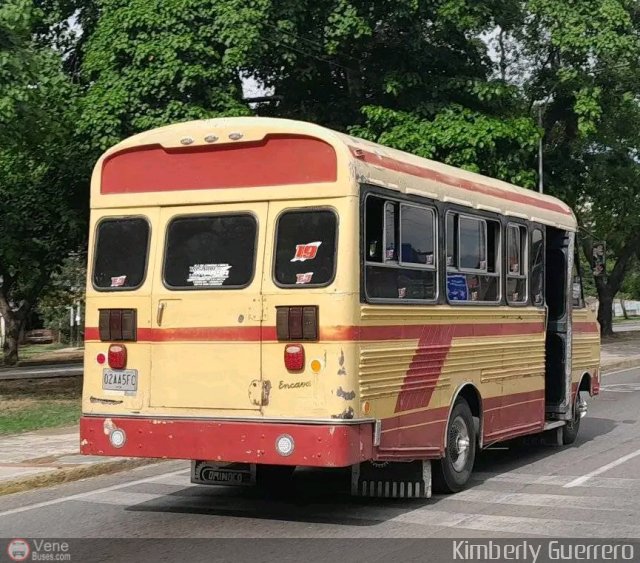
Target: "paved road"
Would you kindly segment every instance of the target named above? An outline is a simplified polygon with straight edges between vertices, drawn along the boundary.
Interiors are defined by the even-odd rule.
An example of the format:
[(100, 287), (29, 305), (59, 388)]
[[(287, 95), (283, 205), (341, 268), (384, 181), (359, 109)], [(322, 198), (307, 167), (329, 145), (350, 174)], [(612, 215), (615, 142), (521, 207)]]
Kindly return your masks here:
[(0, 369), (0, 380), (32, 379), (56, 377), (65, 377), (82, 375), (83, 371), (83, 366), (79, 363), (67, 364), (61, 365), (59, 364), (47, 366), (20, 367), (9, 369)]
[[(590, 405), (590, 413), (583, 421), (578, 442), (573, 447), (561, 448), (538, 446), (484, 451), (478, 460), (471, 488), (455, 496), (436, 496), (428, 501), (368, 499), (353, 499), (348, 496), (348, 474), (342, 471), (298, 471), (293, 479), (291, 497), (275, 499), (261, 496), (253, 490), (194, 486), (189, 484), (187, 466), (184, 462), (167, 462), (124, 474), (100, 477), (52, 488), (0, 498), (0, 537), (144, 538), (355, 538), (347, 548), (364, 556), (373, 544), (364, 538), (577, 537), (640, 538), (640, 369), (631, 369), (605, 378), (602, 395)], [(329, 552), (308, 553), (308, 544), (299, 540), (286, 543), (295, 559), (279, 559), (297, 561), (304, 547), (306, 561), (319, 561), (329, 557)], [(108, 543), (111, 561), (131, 560), (131, 546), (118, 541)], [(159, 560), (153, 549), (141, 549), (135, 561)], [(254, 542), (238, 542), (235, 549), (259, 549)], [(262, 553), (261, 561), (272, 560), (268, 554)], [(331, 558), (341, 560), (340, 554), (334, 553)]]

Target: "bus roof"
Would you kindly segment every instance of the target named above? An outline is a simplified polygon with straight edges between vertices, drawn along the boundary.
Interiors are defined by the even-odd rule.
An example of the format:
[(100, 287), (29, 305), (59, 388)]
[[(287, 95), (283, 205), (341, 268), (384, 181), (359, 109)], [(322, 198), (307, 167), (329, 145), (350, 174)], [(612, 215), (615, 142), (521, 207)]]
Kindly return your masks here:
[(558, 199), (504, 182), (350, 136), (310, 123), (275, 118), (239, 117), (185, 122), (155, 129), (130, 137), (108, 150), (97, 163), (92, 180), (92, 207), (101, 208), (149, 206), (151, 192), (153, 205), (169, 205), (278, 199), (303, 199), (352, 195), (357, 193), (358, 183), (368, 183), (404, 193), (529, 220), (573, 231), (577, 228), (575, 216), (567, 205)]

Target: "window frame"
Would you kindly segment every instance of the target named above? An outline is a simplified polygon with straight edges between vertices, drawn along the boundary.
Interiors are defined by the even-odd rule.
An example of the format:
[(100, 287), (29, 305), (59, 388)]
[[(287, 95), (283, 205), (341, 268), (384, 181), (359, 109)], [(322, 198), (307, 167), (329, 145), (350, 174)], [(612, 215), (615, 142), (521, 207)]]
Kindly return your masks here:
[[(529, 293), (529, 297), (532, 306), (541, 309), (547, 307), (546, 282), (546, 242), (547, 234), (544, 226), (536, 223), (530, 225), (528, 243), (529, 249)], [(542, 246), (542, 258), (541, 262), (542, 270), (542, 303), (537, 305), (534, 301), (532, 292), (533, 284), (533, 278), (534, 266), (533, 262), (535, 258), (533, 255), (533, 238), (535, 231), (539, 231), (542, 236), (541, 242)]]
[[(237, 290), (245, 289), (253, 284), (256, 277), (256, 269), (260, 228), (260, 224), (258, 216), (254, 213), (250, 211), (237, 211), (225, 212), (221, 211), (210, 213), (187, 213), (172, 216), (166, 224), (165, 231), (165, 237), (163, 251), (161, 277), (163, 286), (169, 291), (202, 291)], [(252, 265), (252, 273), (250, 278), (246, 284), (239, 286), (172, 286), (167, 283), (165, 275), (169, 242), (169, 230), (171, 226), (176, 220), (188, 218), (224, 217), (225, 216), (248, 216), (254, 219), (256, 228), (255, 235), (254, 255)]]
[[(505, 246), (506, 256), (506, 263), (508, 266), (509, 258), (509, 231), (513, 228), (517, 228), (519, 235), (519, 241), (520, 253), (525, 255), (520, 257), (521, 271), (523, 265), (526, 273), (512, 274), (509, 267), (505, 267), (505, 298), (508, 306), (521, 307), (529, 305), (530, 296), (530, 271), (531, 269), (529, 261), (530, 251), (530, 242), (531, 232), (527, 225), (513, 222), (507, 222), (505, 229), (505, 234), (506, 242)], [(506, 290), (510, 279), (525, 280), (525, 298), (520, 301), (511, 301), (509, 294)]]
[[(96, 222), (94, 230), (94, 241), (92, 249), (91, 278), (92, 287), (95, 291), (105, 293), (134, 291), (139, 289), (145, 285), (148, 275), (150, 250), (153, 232), (152, 223), (148, 217), (140, 214), (134, 215), (103, 216)], [(127, 287), (100, 287), (95, 284), (95, 270), (98, 246), (99, 238), (99, 230), (103, 223), (110, 221), (125, 220), (140, 219), (146, 223), (148, 230), (147, 245), (145, 251), (145, 260), (142, 279), (138, 285)]]
[[(403, 305), (434, 305), (440, 302), (441, 289), (440, 262), (440, 222), (441, 214), (436, 202), (423, 203), (410, 200), (372, 190), (370, 186), (361, 183), (361, 189), (368, 189), (361, 201), (361, 207), (362, 211), (361, 224), (362, 231), (360, 248), (361, 256), (361, 280), (362, 294), (366, 303), (373, 303)], [(433, 226), (434, 246), (434, 266), (400, 262), (401, 252), (398, 253), (398, 260), (385, 260), (386, 242), (386, 205), (390, 202), (398, 205), (398, 239), (401, 247), (402, 242), (401, 233), (401, 206), (406, 205), (429, 210), (434, 220)], [(367, 290), (367, 267), (373, 267), (425, 271), (434, 271), (435, 291), (434, 299), (411, 299), (371, 297)], [(382, 262), (367, 261), (368, 253), (366, 234), (367, 230), (367, 200), (371, 197), (383, 200), (382, 249)]]
[[(328, 287), (334, 283), (337, 275), (337, 268), (339, 253), (340, 219), (339, 214), (336, 208), (331, 206), (310, 206), (308, 207), (299, 207), (282, 209), (278, 214), (276, 218), (273, 236), (271, 277), (273, 282), (276, 287), (287, 290), (294, 289), (296, 290), (314, 288), (323, 288)], [(280, 219), (284, 214), (292, 212), (313, 212), (328, 211), (332, 213), (335, 219), (335, 241), (333, 257), (333, 269), (331, 278), (326, 283), (316, 284), (311, 283), (307, 284), (283, 284), (278, 281), (276, 277), (277, 247), (280, 224)]]
[[(444, 295), (446, 304), (450, 306), (504, 306), (504, 301), (503, 250), (504, 246), (503, 223), (503, 216), (489, 218), (483, 215), (477, 215), (464, 210), (459, 210), (455, 208), (446, 208), (444, 212), (444, 237), (443, 248), (448, 249), (448, 235), (446, 224), (448, 215), (469, 218), (483, 222), (485, 227), (486, 263), (485, 269), (460, 269), (460, 223), (458, 219), (454, 231), (456, 238), (453, 245), (456, 258), (454, 266), (447, 266), (445, 261), (445, 287), (448, 287), (448, 277), (450, 273), (468, 276), (483, 276), (497, 278), (497, 299), (490, 301), (478, 301), (470, 300), (451, 301), (447, 290)], [(489, 254), (489, 232), (488, 221), (495, 223), (498, 236), (497, 247), (495, 251), (496, 267), (496, 272), (489, 272), (488, 264)]]

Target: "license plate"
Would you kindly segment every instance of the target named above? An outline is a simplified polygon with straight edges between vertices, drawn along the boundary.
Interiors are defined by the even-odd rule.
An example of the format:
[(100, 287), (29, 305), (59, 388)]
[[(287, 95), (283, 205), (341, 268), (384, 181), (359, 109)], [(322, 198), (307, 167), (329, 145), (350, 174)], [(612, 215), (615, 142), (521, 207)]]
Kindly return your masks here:
[(122, 370), (118, 370), (104, 369), (102, 387), (105, 390), (112, 390), (129, 392), (133, 392), (137, 391), (138, 374), (136, 369)]

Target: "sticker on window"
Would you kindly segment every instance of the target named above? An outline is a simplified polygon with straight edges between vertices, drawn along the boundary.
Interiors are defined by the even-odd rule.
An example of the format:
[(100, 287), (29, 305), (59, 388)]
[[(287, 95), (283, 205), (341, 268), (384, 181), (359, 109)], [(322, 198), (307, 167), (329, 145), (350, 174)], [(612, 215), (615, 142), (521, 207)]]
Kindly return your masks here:
[(467, 286), (467, 280), (465, 275), (453, 275), (449, 274), (447, 277), (447, 293), (449, 301), (465, 301), (469, 300), (469, 290)]
[(229, 278), (231, 265), (227, 264), (196, 264), (189, 267), (189, 276), (186, 281), (198, 287), (207, 286), (221, 286)]
[(311, 242), (311, 243), (296, 245), (296, 250), (294, 258), (289, 261), (293, 262), (311, 260), (315, 259), (318, 251), (319, 246), (323, 243), (321, 241)]
[(119, 276), (111, 277), (111, 283), (110, 287), (122, 287), (125, 285), (127, 277), (126, 275), (123, 275)]
[(407, 290), (406, 287), (401, 287), (403, 288), (398, 288), (398, 297), (401, 299), (407, 298), (406, 297)]
[(309, 272), (305, 273), (300, 273), (296, 274), (296, 284), (307, 284), (311, 282), (313, 276), (313, 272)]

